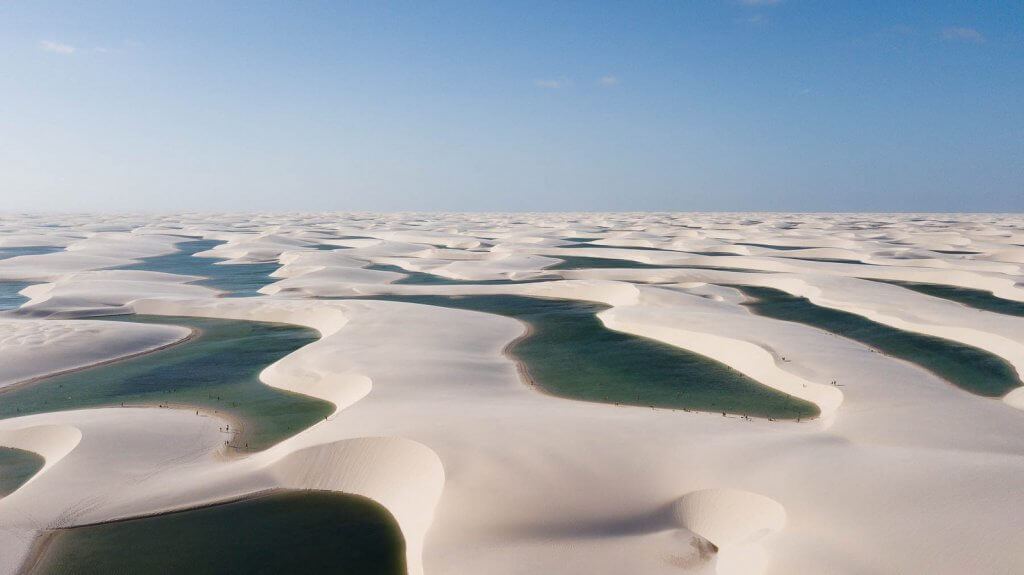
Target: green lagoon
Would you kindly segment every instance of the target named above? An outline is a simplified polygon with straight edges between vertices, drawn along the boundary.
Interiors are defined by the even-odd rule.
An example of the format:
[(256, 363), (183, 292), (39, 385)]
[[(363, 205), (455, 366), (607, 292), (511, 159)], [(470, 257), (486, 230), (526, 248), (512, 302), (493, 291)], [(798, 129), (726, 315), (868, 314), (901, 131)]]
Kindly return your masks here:
[(240, 419), (244, 425), (238, 434), (226, 434), (225, 439), (233, 438), (231, 447), (253, 450), (263, 449), (297, 433), (334, 412), (334, 405), (322, 400), (273, 388), (258, 381), (259, 373), (270, 364), (318, 338), (314, 330), (284, 324), (203, 318), (148, 316), (113, 316), (109, 320), (137, 323), (181, 325), (198, 331), (198, 336), (187, 342), (154, 352), (87, 369), (59, 375), (0, 391), (0, 419), (36, 413), (96, 407), (154, 405), (215, 411)]
[(283, 491), (216, 505), (154, 516), (52, 531), (38, 559), (24, 569), (25, 573), (42, 575), (72, 573), (79, 575), (138, 574), (162, 574), (217, 575), (232, 573), (279, 575), (286, 574), (335, 573), (349, 575), (400, 575), (406, 573), (404, 540), (396, 521), (385, 508), (369, 499), (354, 495), (317, 491)]
[(988, 397), (1000, 397), (1021, 384), (1013, 367), (1000, 357), (983, 350), (945, 339), (897, 329), (867, 319), (859, 315), (815, 305), (805, 298), (794, 296), (784, 291), (763, 287), (732, 285), (753, 300), (744, 304), (760, 315), (810, 325), (865, 344), (892, 356), (914, 363), (969, 392)]
[(485, 312), (516, 318), (532, 326), (530, 333), (513, 344), (510, 351), (525, 367), (531, 380), (544, 390), (557, 396), (588, 401), (750, 415), (754, 416), (793, 419), (814, 417), (820, 412), (815, 405), (767, 387), (731, 368), (709, 358), (653, 340), (607, 329), (595, 315), (608, 307), (597, 303), (508, 295), (474, 295), (470, 296), (375, 296), (368, 298), (432, 305)]
[(15, 491), (39, 471), (45, 464), (44, 458), (34, 452), (6, 447), (0, 447), (0, 499)]
[(987, 291), (946, 285), (888, 280), (874, 280), (906, 288), (920, 293), (953, 301), (981, 310), (1020, 317), (1024, 317), (1024, 302), (1019, 302), (998, 297)]

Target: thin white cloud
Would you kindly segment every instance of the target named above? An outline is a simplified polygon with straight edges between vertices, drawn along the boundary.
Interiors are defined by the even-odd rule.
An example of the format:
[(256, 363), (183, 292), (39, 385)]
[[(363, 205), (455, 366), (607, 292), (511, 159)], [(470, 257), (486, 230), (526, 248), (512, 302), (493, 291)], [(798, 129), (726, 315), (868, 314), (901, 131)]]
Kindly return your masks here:
[(968, 27), (949, 27), (942, 30), (942, 37), (946, 40), (956, 40), (973, 42), (978, 43), (984, 42), (985, 38), (978, 30)]
[(77, 50), (75, 46), (68, 44), (48, 40), (44, 40), (39, 43), (40, 49), (46, 52), (67, 55), (74, 54)]
[(743, 20), (747, 25), (754, 27), (767, 25), (769, 22), (769, 18), (763, 14), (754, 14), (747, 17)]
[(538, 79), (534, 80), (534, 84), (539, 87), (550, 89), (559, 89), (573, 85), (571, 81), (565, 78), (559, 78), (557, 79)]
[(598, 79), (598, 84), (605, 86), (612, 86), (620, 84), (621, 80), (617, 77), (612, 75), (608, 75), (602, 77)]

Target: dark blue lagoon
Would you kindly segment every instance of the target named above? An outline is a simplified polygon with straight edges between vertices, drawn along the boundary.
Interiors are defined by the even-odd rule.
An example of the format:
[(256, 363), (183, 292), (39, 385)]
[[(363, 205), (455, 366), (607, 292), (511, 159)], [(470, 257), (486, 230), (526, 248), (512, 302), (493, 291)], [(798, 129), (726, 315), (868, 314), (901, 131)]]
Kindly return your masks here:
[(194, 283), (225, 291), (227, 297), (247, 297), (260, 295), (257, 290), (277, 280), (269, 276), (280, 266), (276, 263), (218, 264), (223, 259), (203, 257), (195, 257), (194, 254), (211, 249), (225, 242), (218, 240), (194, 240), (175, 244), (179, 251), (174, 253), (146, 258), (137, 263), (119, 268), (201, 276), (205, 278)]
[(398, 285), (501, 285), (531, 283), (561, 278), (557, 276), (543, 278), (534, 278), (527, 280), (512, 280), (508, 279), (492, 280), (461, 280), (424, 272), (411, 271), (394, 265), (375, 264), (375, 265), (366, 266), (366, 270), (387, 271), (405, 274), (407, 276), (391, 283)]
[(18, 307), (29, 299), (19, 294), (20, 291), (31, 284), (23, 282), (9, 281), (0, 281), (0, 310), (11, 309)]
[[(26, 282), (16, 281), (8, 281), (2, 280), (0, 284), (0, 310), (17, 308), (29, 299), (18, 294), (19, 291), (32, 284)], [(32, 255), (41, 255), (63, 251), (63, 247), (45, 246), (26, 246), (24, 247), (0, 247), (0, 260), (14, 257)]]
[(30, 255), (42, 255), (61, 251), (65, 248), (53, 246), (23, 246), (19, 247), (0, 247), (0, 259), (6, 259), (14, 257)]
[(572, 249), (577, 248), (602, 248), (621, 249), (647, 251), (660, 251), (670, 253), (689, 253), (684, 251), (645, 246), (614, 245), (608, 244), (575, 243), (564, 245), (559, 247)]
[(786, 251), (807, 249), (811, 249), (815, 246), (792, 246), (769, 244), (758, 243), (736, 242), (735, 245), (739, 245), (759, 247), (776, 250)]
[(560, 270), (603, 269), (693, 269), (755, 273), (772, 273), (762, 270), (736, 267), (681, 264), (652, 264), (622, 259), (581, 256), (570, 256), (558, 255), (553, 257), (563, 261), (544, 269), (553, 271)]
[(650, 264), (631, 260), (582, 256), (571, 256), (557, 255), (555, 256), (548, 256), (562, 260), (560, 263), (554, 264), (544, 269), (547, 270), (568, 270), (591, 269), (616, 268), (649, 269), (665, 269), (673, 266)]

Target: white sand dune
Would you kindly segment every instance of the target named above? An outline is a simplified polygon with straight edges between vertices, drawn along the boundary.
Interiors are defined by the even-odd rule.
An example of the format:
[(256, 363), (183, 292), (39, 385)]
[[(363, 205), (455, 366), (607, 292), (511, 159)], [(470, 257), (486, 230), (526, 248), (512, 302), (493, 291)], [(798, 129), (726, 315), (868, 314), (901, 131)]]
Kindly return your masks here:
[(84, 367), (159, 348), (178, 342), (190, 335), (190, 330), (183, 327), (76, 320), (8, 319), (0, 318), (0, 347), (4, 359), (0, 367), (0, 389), (19, 382), (42, 376)]
[(306, 448), (290, 453), (270, 466), (269, 470), (281, 486), (292, 489), (316, 489), (358, 494), (375, 500), (383, 505), (392, 513), (402, 530), (406, 542), (407, 564), (412, 575), (422, 573), (421, 560), (425, 535), (433, 519), (434, 511), (444, 485), (444, 470), (441, 462), (434, 452), (421, 444), (401, 438), (382, 437), (350, 439)]
[(715, 545), (718, 556), (717, 572), (721, 574), (739, 574), (762, 571), (767, 558), (758, 543), (764, 538), (783, 529), (786, 518), (785, 509), (777, 502), (767, 497), (743, 490), (723, 488), (714, 488), (687, 493), (672, 505), (672, 513), (675, 520), (684, 528), (702, 537)]
[(102, 232), (66, 244), (65, 250), (48, 254), (19, 256), (0, 260), (0, 280), (52, 281), (72, 272), (110, 268), (131, 263), (139, 259), (174, 252), (173, 244), (184, 238), (165, 235)]
[(278, 234), (261, 234), (255, 237), (230, 238), (226, 243), (209, 250), (198, 252), (193, 256), (231, 260), (235, 263), (275, 262), (281, 254), (288, 250), (303, 247), (312, 247), (318, 244), (295, 238), (284, 237)]
[(100, 314), (106, 313), (131, 312), (123, 304), (136, 298), (142, 293), (167, 298), (188, 298), (216, 296), (219, 292), (207, 287), (182, 283), (202, 279), (198, 277), (145, 271), (127, 270), (105, 270), (101, 272), (90, 271), (67, 274), (52, 282), (31, 285), (20, 292), (30, 300), (19, 307), (20, 311), (28, 313), (42, 313), (48, 315), (58, 315), (66, 313), (79, 316), (85, 315), (85, 308), (90, 306)]
[(43, 466), (26, 484), (30, 483), (55, 465), (78, 445), (81, 439), (81, 432), (76, 428), (65, 425), (41, 425), (17, 429), (11, 429), (0, 431), (0, 445), (7, 447), (33, 452), (43, 457), (45, 461)]
[[(0, 444), (52, 450), (43, 473), (0, 502), (0, 573), (16, 570), (38, 530), (196, 506), (277, 487), (329, 489), (363, 494), (385, 504), (403, 528), (410, 573), (1005, 573), (1024, 572), (1024, 517), (1016, 503), (1024, 497), (1024, 425), (1019, 388), (1000, 402), (957, 389), (926, 371), (818, 329), (753, 315), (726, 282), (774, 287), (906, 330), (938, 335), (990, 350), (1021, 369), (1022, 319), (985, 312), (865, 278), (922, 281), (984, 289), (1024, 302), (1020, 267), (1003, 254), (1022, 240), (1020, 216), (933, 216), (860, 214), (652, 214), (400, 215), (355, 220), (342, 215), (295, 216), (123, 218), (92, 222), (101, 238), (87, 244), (99, 257), (117, 261), (125, 237), (155, 235), (154, 252), (170, 228), (229, 242), (210, 252), (231, 262), (278, 261), (282, 266), (262, 297), (228, 299), (188, 283), (189, 276), (131, 274), (63, 262), (58, 252), (15, 265), (21, 276), (53, 284), (29, 289), (34, 299), (19, 314), (92, 313), (102, 310), (285, 322), (315, 328), (322, 338), (268, 367), (260, 376), (269, 385), (327, 399), (339, 408), (334, 416), (260, 454), (225, 458), (218, 419), (170, 409), (97, 409), (41, 414), (0, 421)], [(501, 293), (595, 301), (611, 306), (598, 317), (610, 328), (657, 339), (713, 357), (771, 386), (817, 403), (824, 417), (799, 423), (582, 402), (553, 397), (523, 384), (503, 349), (524, 330), (516, 320), (475, 312), (385, 301), (310, 299), (340, 295)], [(527, 277), (560, 255), (607, 257), (667, 265), (713, 265), (775, 272), (749, 273), (693, 269), (604, 269), (555, 272), (564, 280), (521, 284), (461, 285), (397, 285), (398, 274), (361, 269), (376, 262), (468, 281)], [(875, 265), (798, 260), (738, 242), (835, 250)], [(563, 238), (583, 235), (610, 245), (708, 251), (724, 245), (735, 256), (710, 256), (620, 247), (559, 248)], [(25, 366), (18, 377), (32, 377), (75, 362), (70, 351)], [(11, 322), (88, 325), (101, 322), (15, 318)], [(81, 363), (132, 353), (112, 345)], [(338, 252), (313, 251), (319, 241), (354, 245)], [(145, 327), (136, 337), (182, 336)], [(6, 359), (17, 347), (4, 338), (0, 350)], [(375, 240), (314, 239), (365, 235)], [(56, 440), (39, 430), (63, 430)], [(980, 253), (945, 255), (934, 249)]]

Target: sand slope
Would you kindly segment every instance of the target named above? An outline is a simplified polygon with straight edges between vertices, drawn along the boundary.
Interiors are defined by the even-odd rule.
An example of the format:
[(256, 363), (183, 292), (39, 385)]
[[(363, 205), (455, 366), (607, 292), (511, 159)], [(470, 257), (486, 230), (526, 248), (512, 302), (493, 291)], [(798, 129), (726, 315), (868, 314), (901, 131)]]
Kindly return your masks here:
[[(917, 367), (821, 330), (753, 315), (737, 292), (719, 283), (771, 286), (902, 329), (945, 337), (997, 353), (1019, 370), (1024, 361), (1022, 318), (978, 310), (869, 279), (938, 282), (986, 290), (1022, 302), (1021, 217), (994, 215), (607, 214), (308, 216), (275, 215), (117, 219), (85, 239), (54, 234), (53, 245), (80, 244), (90, 260), (54, 253), (0, 267), (0, 277), (33, 279), (32, 302), (3, 322), (13, 330), (0, 341), (3, 357), (18, 357), (20, 346), (49, 344), (55, 353), (27, 362), (6, 377), (10, 382), (129, 353), (183, 336), (179, 330), (139, 326), (138, 333), (94, 331), (101, 322), (66, 319), (103, 310), (288, 322), (317, 329), (322, 338), (269, 366), (261, 376), (267, 384), (331, 400), (338, 413), (263, 453), (226, 458), (218, 420), (172, 409), (99, 409), (43, 414), (0, 421), (0, 444), (35, 450), (47, 458), (45, 470), (0, 503), (0, 572), (16, 570), (37, 530), (188, 507), (277, 487), (335, 489), (371, 496), (392, 511), (407, 538), (410, 573), (1007, 573), (1024, 572), (1024, 517), (1016, 503), (1024, 498), (1024, 417), (1019, 389), (1001, 401), (974, 396)], [(317, 296), (501, 293), (598, 301), (610, 306), (599, 318), (610, 328), (656, 339), (713, 357), (771, 386), (817, 403), (824, 416), (810, 422), (781, 422), (580, 402), (551, 397), (526, 386), (501, 350), (524, 330), (516, 320), (474, 312), (374, 300), (321, 300)], [(262, 297), (228, 299), (188, 283), (190, 277), (100, 269), (106, 262), (168, 249), (168, 239), (186, 233), (229, 242), (206, 256), (282, 263)], [(400, 274), (362, 269), (376, 263), (463, 280), (560, 278), (525, 284), (399, 285)], [(560, 254), (653, 263), (663, 268), (546, 269)], [(47, 230), (8, 222), (11, 237), (47, 237)], [(568, 249), (569, 238), (591, 238), (593, 246)]]

